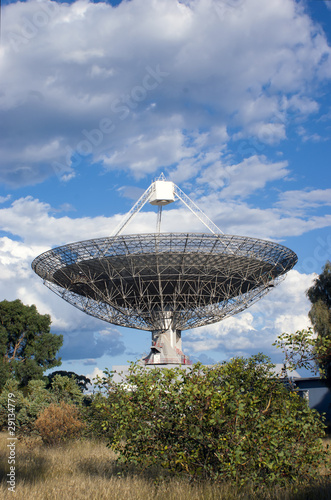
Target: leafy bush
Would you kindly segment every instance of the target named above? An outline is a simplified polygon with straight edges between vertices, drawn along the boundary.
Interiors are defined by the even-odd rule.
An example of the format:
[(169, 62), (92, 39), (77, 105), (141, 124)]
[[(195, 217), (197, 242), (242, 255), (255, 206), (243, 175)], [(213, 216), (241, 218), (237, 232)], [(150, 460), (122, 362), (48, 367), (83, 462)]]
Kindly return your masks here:
[(321, 438), (324, 434), (323, 425), (317, 412), (310, 410), (306, 402), (295, 393), (288, 390), (281, 381), (274, 376), (269, 358), (259, 355), (246, 359), (238, 358), (226, 363), (210, 367), (196, 364), (186, 371), (180, 368), (166, 369), (147, 369), (132, 364), (128, 376), (119, 384), (114, 384), (111, 372), (105, 372), (105, 377), (99, 380), (99, 388), (107, 391), (109, 399), (108, 414), (103, 424), (112, 427), (114, 434), (110, 443), (113, 450), (120, 453), (120, 459), (126, 463), (132, 463), (139, 467), (159, 466), (171, 472), (197, 479), (229, 480), (241, 484), (247, 482), (282, 483), (290, 480), (313, 478), (324, 457)]
[(19, 388), (19, 382), (12, 378), (7, 381), (0, 394), (0, 430), (8, 428), (8, 393), (14, 394), (13, 400), (15, 401), (15, 433), (19, 436), (33, 434), (37, 433), (34, 423), (40, 413), (52, 403), (58, 403), (62, 401), (74, 404), (81, 407), (84, 396), (74, 379), (57, 375), (53, 378), (51, 388), (46, 390), (46, 381), (40, 380), (30, 380), (27, 387)]
[(79, 411), (76, 407), (63, 401), (58, 404), (52, 403), (45, 409), (41, 413), (35, 423), (35, 425), (44, 443), (50, 445), (59, 444), (64, 442), (81, 436), (84, 428), (84, 424), (80, 419)]
[(110, 399), (101, 393), (90, 395), (88, 403), (85, 398), (85, 406), (83, 409), (84, 420), (86, 424), (86, 435), (92, 438), (100, 439), (112, 439), (114, 434), (114, 422), (112, 418), (111, 405)]
[(63, 401), (69, 403), (73, 403), (80, 406), (82, 403), (84, 396), (80, 388), (74, 378), (57, 374), (54, 377), (51, 382), (50, 392), (51, 392), (55, 401), (58, 402)]
[(39, 413), (49, 405), (53, 400), (53, 398), (49, 391), (46, 390), (44, 381), (40, 380), (31, 380), (28, 385), (24, 390), (20, 390), (18, 381), (12, 379), (8, 379), (0, 395), (0, 429), (6, 429), (8, 422), (8, 393), (14, 394), (13, 400), (15, 401), (15, 433), (18, 435), (26, 435), (34, 432), (34, 423)]

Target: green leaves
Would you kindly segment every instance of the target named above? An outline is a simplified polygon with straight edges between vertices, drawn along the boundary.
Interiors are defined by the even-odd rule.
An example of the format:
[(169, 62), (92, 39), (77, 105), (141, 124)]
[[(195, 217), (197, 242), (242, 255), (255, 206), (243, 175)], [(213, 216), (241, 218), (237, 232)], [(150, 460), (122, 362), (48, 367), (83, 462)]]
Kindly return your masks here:
[(325, 373), (322, 361), (328, 357), (331, 350), (331, 338), (325, 337), (318, 337), (311, 326), (310, 328), (297, 331), (293, 334), (284, 333), (279, 336), (273, 345), (282, 350), (285, 356), (284, 369), (286, 374), (286, 370), (292, 371), (298, 368), (304, 368), (316, 373), (320, 373), (322, 377)]
[(317, 333), (316, 346), (316, 360), (323, 372), (323, 376), (325, 377), (330, 388), (331, 388), (331, 263), (327, 261), (321, 273), (307, 292), (308, 297), (312, 304), (312, 306), (309, 312), (309, 317), (314, 327), (314, 331)]
[(319, 418), (296, 393), (289, 392), (280, 381), (274, 377), (270, 360), (261, 354), (247, 359), (237, 358), (228, 363), (209, 367), (198, 364), (186, 369), (146, 369), (137, 365), (131, 365), (129, 373), (120, 384), (115, 384), (109, 371), (98, 384), (104, 392), (108, 413), (104, 412), (104, 417), (113, 431), (111, 438), (111, 448), (120, 454), (121, 460), (141, 467), (158, 466), (180, 475), (186, 475), (193, 479), (208, 478), (220, 480), (231, 480), (240, 483), (247, 481), (281, 483), (285, 481), (310, 476), (323, 458), (323, 453), (318, 437), (323, 435), (323, 426)]
[(45, 370), (61, 364), (61, 360), (55, 355), (63, 343), (63, 336), (50, 333), (50, 328), (51, 320), (49, 315), (43, 315), (39, 314), (35, 306), (24, 306), (20, 300), (16, 300), (11, 302), (5, 300), (0, 303), (0, 383), (2, 387), (9, 374), (13, 376), (19, 381), (21, 386), (27, 386), (29, 380), (41, 378)]
[(13, 393), (15, 402), (15, 419), (17, 435), (26, 435), (35, 433), (35, 422), (39, 414), (45, 410), (51, 404), (67, 403), (76, 408), (82, 409), (83, 399), (84, 397), (77, 384), (73, 378), (57, 375), (53, 378), (51, 387), (47, 389), (45, 380), (30, 380), (25, 388), (20, 388), (17, 380), (13, 379), (8, 379), (0, 395), (0, 429), (7, 429), (8, 419), (8, 393)]
[(62, 376), (58, 374), (52, 378), (51, 387), (51, 392), (55, 401), (59, 403), (62, 401), (66, 403), (72, 403), (76, 405), (81, 405), (84, 397), (83, 394), (74, 378), (72, 377)]

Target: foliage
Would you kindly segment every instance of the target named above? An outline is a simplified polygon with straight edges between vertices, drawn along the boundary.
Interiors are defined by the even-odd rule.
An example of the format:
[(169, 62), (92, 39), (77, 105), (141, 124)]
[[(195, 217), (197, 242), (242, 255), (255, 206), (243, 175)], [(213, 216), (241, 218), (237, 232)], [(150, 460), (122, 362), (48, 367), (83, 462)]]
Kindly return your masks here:
[(113, 439), (116, 426), (116, 422), (112, 413), (112, 406), (117, 402), (117, 394), (111, 392), (107, 395), (100, 393), (93, 394), (90, 398), (90, 402), (84, 409), (84, 419), (86, 423), (88, 436), (95, 438), (99, 438), (111, 440)]
[(328, 261), (325, 265), (321, 273), (307, 292), (308, 297), (312, 304), (309, 314), (309, 317), (317, 334), (316, 347), (318, 349), (322, 346), (327, 345), (328, 349), (324, 349), (322, 352), (318, 352), (317, 361), (323, 372), (329, 386), (331, 387), (331, 263)]
[(10, 500), (18, 499), (31, 500), (81, 500), (85, 499), (104, 500), (221, 500), (330, 500), (331, 483), (321, 469), (311, 483), (289, 484), (285, 489), (272, 485), (268, 487), (262, 483), (259, 488), (252, 484), (240, 489), (235, 485), (212, 481), (192, 482), (184, 478), (170, 477), (163, 472), (156, 469), (148, 469), (142, 473), (132, 468), (128, 471), (125, 467), (117, 463), (115, 454), (104, 446), (101, 441), (89, 440), (78, 440), (67, 443), (63, 446), (44, 446), (40, 439), (30, 438), (19, 442), (16, 459), (17, 480), (15, 495), (8, 491), (7, 474), (8, 468), (8, 446), (7, 434), (3, 433), (0, 436), (0, 469), (3, 473), (0, 488), (0, 498)]
[(293, 333), (282, 333), (273, 345), (280, 349), (284, 352), (285, 358), (284, 368), (292, 371), (298, 368), (304, 368), (309, 370), (316, 374), (319, 372), (322, 377), (326, 379), (327, 383), (331, 388), (331, 263), (327, 262), (318, 278), (315, 281), (313, 286), (308, 289), (307, 294), (312, 304), (309, 314), (313, 326)]
[(109, 399), (108, 412), (104, 425), (112, 427), (114, 435), (111, 440), (111, 448), (119, 453), (122, 461), (142, 468), (157, 466), (176, 474), (186, 475), (193, 479), (209, 479), (234, 482), (241, 484), (247, 482), (281, 483), (290, 480), (313, 477), (324, 455), (320, 438), (324, 433), (318, 412), (309, 409), (307, 403), (294, 392), (290, 392), (279, 379), (275, 378), (269, 358), (258, 355), (247, 359), (237, 358), (227, 363), (211, 367), (195, 364), (186, 371), (180, 368), (166, 369), (148, 369), (132, 364), (129, 373), (120, 384), (114, 383), (112, 373), (106, 371), (104, 379), (98, 379), (99, 390), (106, 390)]
[(77, 408), (71, 404), (62, 401), (59, 403), (52, 403), (40, 413), (35, 423), (35, 425), (44, 443), (50, 445), (59, 444), (81, 436), (84, 428), (84, 423), (81, 421), (79, 412)]
[(47, 377), (49, 382), (47, 386), (48, 389), (51, 385), (53, 380), (56, 375), (61, 375), (59, 376), (73, 378), (80, 389), (82, 393), (83, 392), (88, 389), (88, 384), (91, 384), (91, 380), (83, 375), (79, 375), (74, 372), (68, 371), (59, 370), (51, 373), (47, 375)]
[(0, 395), (0, 429), (6, 429), (8, 421), (8, 394), (10, 393), (14, 395), (13, 399), (15, 402), (15, 435), (24, 435), (33, 433), (34, 429), (33, 425), (39, 413), (48, 406), (53, 399), (49, 391), (46, 390), (44, 381), (40, 380), (31, 380), (25, 390), (25, 395), (21, 389), (20, 391), (18, 381), (11, 379), (9, 379), (6, 383)]
[(324, 358), (328, 353), (331, 347), (331, 341), (326, 338), (321, 338), (318, 343), (316, 340), (316, 335), (311, 327), (298, 331), (293, 334), (283, 333), (279, 335), (276, 341), (273, 345), (282, 350), (285, 356), (285, 373), (288, 368), (291, 371), (300, 368), (304, 368), (314, 373), (323, 372), (318, 362), (319, 360)]
[(45, 370), (61, 364), (60, 358), (56, 358), (56, 354), (62, 344), (63, 339), (62, 335), (51, 334), (50, 329), (51, 320), (49, 315), (43, 315), (39, 314), (35, 306), (24, 306), (20, 300), (16, 300), (11, 302), (5, 300), (0, 303), (0, 355), (0, 383), (3, 386), (9, 374), (19, 381), (21, 386), (26, 386), (30, 380), (41, 378)]
[(52, 379), (50, 390), (53, 396), (53, 399), (57, 402), (63, 401), (69, 403), (73, 403), (77, 405), (81, 405), (84, 397), (81, 390), (76, 382), (74, 378), (63, 376), (56, 374)]
[(0, 395), (0, 430), (7, 428), (8, 414), (8, 392), (14, 395), (13, 399), (15, 402), (15, 422), (17, 435), (23, 435), (34, 434), (36, 431), (34, 424), (39, 414), (44, 410), (52, 403), (56, 403), (65, 402), (81, 408), (84, 396), (75, 381), (71, 378), (56, 375), (53, 379), (51, 387), (47, 389), (45, 380), (31, 380), (26, 387), (20, 388), (17, 380), (9, 379), (6, 383)]
[(0, 324), (0, 388), (4, 386), (6, 382), (10, 377), (11, 376), (10, 365), (6, 358), (7, 350), (7, 344), (8, 336), (5, 328)]

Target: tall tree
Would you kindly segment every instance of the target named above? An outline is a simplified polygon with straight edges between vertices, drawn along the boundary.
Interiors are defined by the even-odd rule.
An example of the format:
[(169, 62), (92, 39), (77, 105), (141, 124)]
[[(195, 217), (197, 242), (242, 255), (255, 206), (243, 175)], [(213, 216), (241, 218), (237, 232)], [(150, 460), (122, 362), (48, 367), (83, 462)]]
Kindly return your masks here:
[(8, 335), (6, 330), (0, 323), (0, 387), (1, 389), (4, 385), (6, 381), (10, 376), (10, 367), (6, 357), (7, 353), (7, 349)]
[(51, 373), (47, 375), (48, 381), (47, 388), (50, 388), (52, 385), (53, 379), (58, 375), (62, 377), (72, 378), (75, 382), (79, 388), (81, 392), (87, 391), (88, 389), (88, 385), (91, 384), (91, 380), (85, 376), (83, 375), (79, 375), (74, 372), (68, 371), (59, 370)]
[(5, 383), (5, 379), (11, 376), (18, 380), (21, 386), (26, 386), (31, 379), (35, 379), (42, 378), (44, 371), (50, 368), (61, 365), (61, 359), (55, 356), (62, 345), (63, 340), (63, 336), (54, 334), (50, 332), (51, 319), (48, 314), (44, 315), (39, 314), (35, 305), (29, 306), (25, 305), (19, 300), (9, 301), (5, 300), (0, 303), (0, 382), (1, 386)]
[[(313, 285), (307, 290), (307, 295), (312, 305), (309, 313), (309, 317), (317, 334), (317, 346), (322, 342), (326, 340), (331, 341), (331, 263), (327, 261), (321, 273), (315, 281)], [(322, 369), (327, 380), (328, 385), (331, 386), (331, 347), (325, 354), (318, 359), (318, 364)]]

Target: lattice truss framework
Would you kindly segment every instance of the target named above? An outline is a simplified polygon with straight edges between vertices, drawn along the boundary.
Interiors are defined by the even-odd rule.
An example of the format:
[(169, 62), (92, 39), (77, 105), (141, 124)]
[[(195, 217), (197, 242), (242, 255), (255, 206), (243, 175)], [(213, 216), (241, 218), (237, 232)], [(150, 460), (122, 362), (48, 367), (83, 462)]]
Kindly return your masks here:
[(170, 316), (173, 330), (183, 330), (213, 323), (243, 310), (258, 300), (274, 287), (297, 262), (297, 255), (286, 247), (272, 242), (246, 237), (218, 234), (157, 233), (153, 234), (121, 235), (67, 244), (44, 253), (33, 261), (32, 267), (48, 287), (68, 302), (88, 314), (117, 325), (151, 331), (168, 329)]

